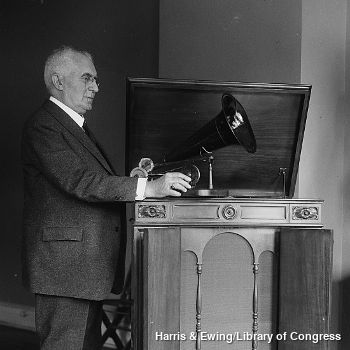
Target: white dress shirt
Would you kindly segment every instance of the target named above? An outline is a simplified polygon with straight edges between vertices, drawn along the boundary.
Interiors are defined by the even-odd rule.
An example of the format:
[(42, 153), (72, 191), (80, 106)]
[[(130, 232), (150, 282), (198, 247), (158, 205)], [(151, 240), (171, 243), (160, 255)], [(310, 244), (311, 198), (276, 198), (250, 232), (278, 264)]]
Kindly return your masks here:
[[(79, 114), (63, 103), (52, 96), (50, 96), (49, 100), (56, 104), (59, 107), (63, 110), (77, 123), (79, 127), (83, 128), (84, 119), (85, 121), (84, 117)], [(145, 178), (138, 178), (135, 201), (136, 200), (143, 200), (145, 197), (145, 192), (147, 179)]]

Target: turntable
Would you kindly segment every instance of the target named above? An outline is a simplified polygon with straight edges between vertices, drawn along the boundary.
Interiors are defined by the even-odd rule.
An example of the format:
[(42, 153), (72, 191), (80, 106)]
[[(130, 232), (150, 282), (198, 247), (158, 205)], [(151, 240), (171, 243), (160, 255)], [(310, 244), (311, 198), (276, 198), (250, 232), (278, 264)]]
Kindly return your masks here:
[[(191, 81), (134, 78), (127, 81), (127, 144), (126, 167), (132, 176), (146, 177), (150, 180), (169, 171), (181, 171), (191, 176), (193, 188), (180, 198), (148, 199), (134, 203), (132, 289), (135, 302), (133, 318), (133, 336), (135, 349), (230, 349), (232, 344), (207, 341), (203, 334), (228, 334), (234, 332), (252, 334), (252, 339), (236, 343), (236, 348), (295, 349), (296, 342), (290, 339), (261, 343), (258, 334), (277, 334), (285, 332), (328, 333), (332, 235), (331, 231), (322, 229), (322, 200), (293, 198), (311, 89), (309, 85), (268, 84), (225, 82)], [(187, 339), (168, 341), (158, 340), (159, 332), (182, 335)], [(307, 342), (297, 342), (298, 349), (310, 349)], [(329, 343), (320, 340), (318, 349), (326, 349)], [(189, 334), (195, 335), (191, 342)]]

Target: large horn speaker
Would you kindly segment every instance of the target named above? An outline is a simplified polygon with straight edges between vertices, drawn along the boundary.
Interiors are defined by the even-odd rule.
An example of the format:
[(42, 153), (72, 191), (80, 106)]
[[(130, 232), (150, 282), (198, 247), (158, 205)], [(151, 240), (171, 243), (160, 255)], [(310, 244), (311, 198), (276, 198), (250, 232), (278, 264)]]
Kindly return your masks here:
[(221, 100), (222, 108), (219, 114), (176, 148), (164, 156), (161, 162), (154, 163), (150, 158), (142, 158), (138, 166), (131, 171), (130, 176), (143, 177), (155, 177), (163, 175), (166, 172), (179, 171), (184, 173), (191, 177), (191, 184), (194, 188), (200, 177), (200, 171), (194, 163), (199, 160), (208, 160), (209, 168), (209, 189), (213, 189), (212, 180), (212, 165), (213, 159), (212, 152), (223, 147), (236, 144), (244, 147), (248, 152), (253, 153), (256, 151), (256, 141), (246, 113), (241, 104), (229, 93), (224, 93)]
[(222, 109), (220, 113), (190, 137), (178, 147), (170, 152), (165, 156), (164, 162), (173, 162), (196, 157), (200, 157), (215, 150), (229, 145), (240, 144), (250, 153), (256, 152), (256, 143), (254, 135), (246, 113), (242, 106), (231, 94), (225, 93), (221, 99)]

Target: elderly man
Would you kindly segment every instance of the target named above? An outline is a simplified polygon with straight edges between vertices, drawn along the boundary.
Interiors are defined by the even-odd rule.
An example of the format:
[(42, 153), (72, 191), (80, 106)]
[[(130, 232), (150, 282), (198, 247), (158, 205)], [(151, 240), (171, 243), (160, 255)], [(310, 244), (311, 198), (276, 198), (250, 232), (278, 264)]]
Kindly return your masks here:
[(117, 264), (122, 260), (121, 202), (132, 201), (148, 197), (179, 196), (190, 188), (190, 178), (181, 173), (170, 173), (154, 181), (118, 176), (91, 135), (86, 131), (84, 114), (92, 108), (94, 97), (99, 90), (96, 70), (90, 54), (70, 47), (61, 47), (49, 56), (45, 65), (44, 78), (50, 97), (25, 124), (22, 143), (22, 157), (24, 173), (24, 222), (23, 273), (25, 283), (35, 295), (36, 307), (36, 324), (42, 350), (64, 350), (97, 349), (101, 348), (100, 339), (102, 300), (109, 294), (118, 276), (123, 270), (123, 264)]

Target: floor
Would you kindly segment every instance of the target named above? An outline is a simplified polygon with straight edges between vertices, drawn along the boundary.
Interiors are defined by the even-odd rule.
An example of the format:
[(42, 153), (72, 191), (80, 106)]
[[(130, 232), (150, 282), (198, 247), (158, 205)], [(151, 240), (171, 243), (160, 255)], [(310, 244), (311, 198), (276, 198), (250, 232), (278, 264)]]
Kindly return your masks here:
[[(35, 333), (28, 331), (18, 329), (4, 326), (0, 326), (0, 350), (38, 350), (40, 349), (39, 345), (39, 341)], [(112, 350), (107, 348), (105, 349)]]
[(33, 332), (29, 331), (21, 330), (4, 326), (0, 326), (0, 350), (39, 350), (39, 341), (37, 337)]

